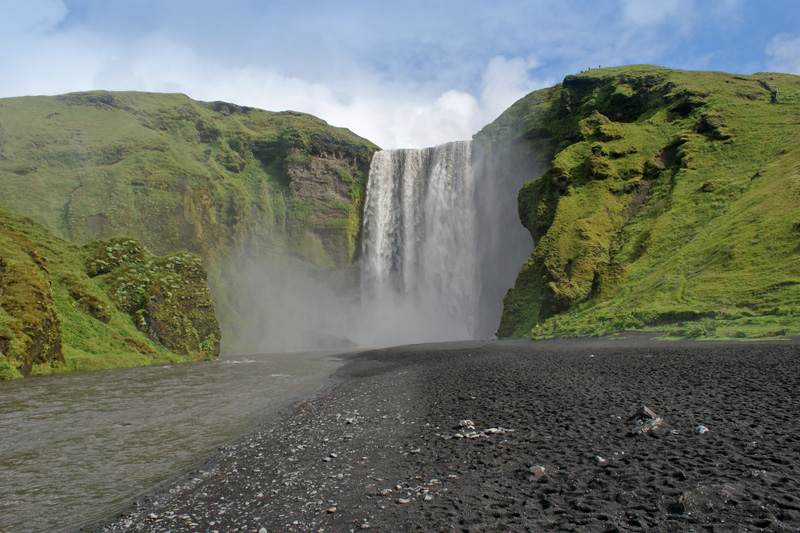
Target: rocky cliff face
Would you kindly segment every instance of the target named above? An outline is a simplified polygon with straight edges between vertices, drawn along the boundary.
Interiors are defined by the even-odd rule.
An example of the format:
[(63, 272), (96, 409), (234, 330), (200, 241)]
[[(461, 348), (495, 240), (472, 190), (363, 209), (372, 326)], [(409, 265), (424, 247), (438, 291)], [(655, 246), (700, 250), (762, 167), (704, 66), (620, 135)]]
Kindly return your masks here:
[(78, 244), (115, 237), (134, 238), (155, 254), (170, 254), (185, 250), (199, 256), (211, 275), (210, 282), (224, 329), (236, 337), (240, 317), (250, 311), (238, 307), (240, 289), (234, 279), (240, 267), (232, 259), (245, 253), (255, 265), (265, 257), (287, 257), (311, 269), (340, 269), (351, 264), (360, 248), (361, 213), (370, 160), (377, 147), (344, 129), (332, 127), (312, 116), (293, 112), (274, 113), (221, 102), (196, 102), (183, 95), (95, 92), (57, 96), (0, 99), (0, 188), (5, 191), (0, 203), (41, 223), (56, 234)]
[[(680, 334), (692, 336), (781, 335), (800, 330), (795, 315), (800, 303), (796, 221), (800, 215), (796, 178), (800, 151), (794, 126), (800, 116), (800, 77), (776, 74), (741, 76), (721, 73), (685, 72), (644, 66), (596, 70), (566, 78), (561, 85), (526, 96), (498, 120), (548, 163), (540, 178), (527, 183), (519, 193), (519, 217), (533, 237), (536, 248), (520, 272), (514, 288), (506, 296), (500, 334), (507, 336), (544, 336), (556, 334), (593, 334), (651, 325), (668, 326), (688, 320), (700, 320), (692, 326), (682, 327)], [(779, 87), (781, 99), (776, 102), (767, 88)]]
[(138, 241), (124, 238), (113, 238), (94, 242), (85, 246), (87, 274), (101, 285), (115, 306), (132, 317), (138, 330), (146, 334), (149, 339), (176, 353), (204, 359), (214, 359), (219, 355), (221, 334), (206, 280), (206, 274), (198, 257), (188, 253), (181, 253), (160, 257), (151, 256)]
[(118, 235), (135, 237), (159, 255), (187, 249), (211, 264), (229, 251), (233, 242), (251, 242), (267, 248), (289, 248), (307, 261), (320, 266), (339, 267), (350, 263), (357, 247), (361, 198), (374, 146), (345, 130), (331, 127), (315, 117), (294, 112), (274, 113), (223, 103), (198, 103), (182, 95), (95, 92), (49, 97), (0, 99), (0, 121), (4, 156), (0, 160), (0, 185), (14, 193), (1, 200), (11, 209), (34, 218), (62, 236), (79, 243)]
[(45, 256), (25, 235), (9, 227), (0, 218), (0, 378), (14, 377), (30, 374), (35, 364), (63, 364), (61, 321), (56, 309), (51, 288), (51, 277)]
[(220, 331), (203, 267), (196, 256), (184, 252), (158, 258), (148, 253), (139, 241), (119, 238), (93, 242), (81, 247), (60, 239), (37, 223), (0, 208), (0, 380), (64, 370), (102, 368), (217, 358), (220, 350)]

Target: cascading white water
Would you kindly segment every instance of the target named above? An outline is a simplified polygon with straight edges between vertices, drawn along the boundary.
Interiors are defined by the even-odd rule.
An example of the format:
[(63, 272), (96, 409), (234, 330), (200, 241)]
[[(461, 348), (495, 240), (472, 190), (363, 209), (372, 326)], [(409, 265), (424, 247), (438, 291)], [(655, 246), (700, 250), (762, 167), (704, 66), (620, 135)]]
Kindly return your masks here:
[(471, 142), (461, 141), (421, 150), (387, 150), (376, 153), (372, 162), (364, 212), (364, 234), (362, 264), (362, 299), (368, 314), (379, 322), (370, 328), (387, 344), (411, 339), (415, 341), (468, 338), (474, 325), (474, 311), (478, 290), (475, 247), (474, 182), (470, 164)]
[(413, 342), (465, 339), (491, 335), (497, 325), (503, 293), (513, 284), (513, 277), (530, 250), (530, 239), (516, 216), (516, 193), (520, 184), (507, 185), (493, 178), (483, 165), (473, 166), (474, 155), (471, 141), (460, 141), (424, 149), (385, 150), (375, 154), (371, 166), (364, 211), (361, 268), (362, 303), (367, 336), (361, 344), (386, 345)]

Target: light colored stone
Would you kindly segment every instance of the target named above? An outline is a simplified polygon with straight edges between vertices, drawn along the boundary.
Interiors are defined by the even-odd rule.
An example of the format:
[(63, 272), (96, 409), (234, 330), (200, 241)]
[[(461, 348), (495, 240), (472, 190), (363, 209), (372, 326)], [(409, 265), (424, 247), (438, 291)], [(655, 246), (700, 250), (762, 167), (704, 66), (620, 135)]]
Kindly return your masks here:
[(473, 429), (474, 431), (475, 427), (475, 426), (473, 421), (469, 419), (464, 419), (459, 422), (457, 428)]
[(531, 474), (531, 478), (530, 476), (531, 481), (537, 482), (541, 479), (546, 475), (546, 470), (544, 466), (536, 465), (538, 466), (533, 466), (528, 469)]
[(655, 419), (659, 418), (657, 414), (653, 410), (646, 406), (642, 405), (641, 407), (630, 416), (629, 420), (644, 419), (644, 418)]

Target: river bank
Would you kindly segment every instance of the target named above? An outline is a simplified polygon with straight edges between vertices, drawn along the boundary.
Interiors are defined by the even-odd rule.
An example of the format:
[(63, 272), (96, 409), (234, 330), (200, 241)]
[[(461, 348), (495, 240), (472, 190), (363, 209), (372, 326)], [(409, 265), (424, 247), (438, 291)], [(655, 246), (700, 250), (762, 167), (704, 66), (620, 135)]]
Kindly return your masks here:
[[(272, 425), (223, 450), (205, 466), (167, 489), (139, 501), (135, 509), (93, 531), (345, 531), (370, 528), (380, 531), (492, 530), (663, 531), (712, 529), (716, 531), (796, 531), (800, 526), (800, 434), (798, 382), (800, 362), (798, 341), (743, 343), (713, 342), (654, 342), (638, 336), (622, 340), (595, 339), (452, 343), (378, 350), (353, 356), (338, 374), (341, 386), (297, 407)], [(662, 420), (646, 432), (650, 413)]]
[(70, 373), (0, 383), (0, 532), (31, 532), (74, 531), (89, 523), (103, 520), (130, 507), (132, 501), (142, 494), (152, 492), (192, 470), (219, 447), (236, 442), (278, 414), (334, 385), (330, 377), (343, 362), (333, 351), (223, 356), (219, 361)]

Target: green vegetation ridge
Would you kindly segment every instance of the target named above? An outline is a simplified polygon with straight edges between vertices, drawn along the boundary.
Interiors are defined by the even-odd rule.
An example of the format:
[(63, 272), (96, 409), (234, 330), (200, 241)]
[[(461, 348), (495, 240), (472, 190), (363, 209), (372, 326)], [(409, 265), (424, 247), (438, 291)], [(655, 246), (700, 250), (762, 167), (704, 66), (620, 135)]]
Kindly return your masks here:
[(82, 370), (213, 359), (219, 355), (221, 333), (200, 259), (186, 252), (160, 257), (153, 256), (137, 241), (127, 238), (109, 238), (80, 246), (59, 238), (39, 224), (0, 206), (0, 380), (67, 370)]
[(743, 76), (716, 72), (687, 72), (649, 66), (598, 69), (565, 78), (562, 84), (526, 96), (475, 137), (491, 151), (497, 130), (507, 130), (548, 164), (540, 178), (526, 183), (518, 197), (520, 219), (534, 239), (535, 250), (519, 272), (514, 288), (505, 296), (500, 336), (596, 335), (633, 329), (666, 330), (675, 336), (729, 338), (800, 335), (800, 76), (770, 73)]
[(55, 234), (77, 244), (118, 236), (133, 238), (159, 256), (186, 250), (202, 258), (226, 338), (237, 338), (237, 325), (246, 309), (238, 309), (236, 277), (243, 249), (256, 264), (265, 256), (282, 257), (316, 269), (329, 270), (350, 266), (360, 249), (361, 216), (371, 156), (379, 148), (347, 130), (333, 127), (311, 115), (288, 111), (277, 113), (220, 102), (198, 102), (180, 94), (96, 91), (53, 96), (0, 98), (0, 204), (40, 223)]

